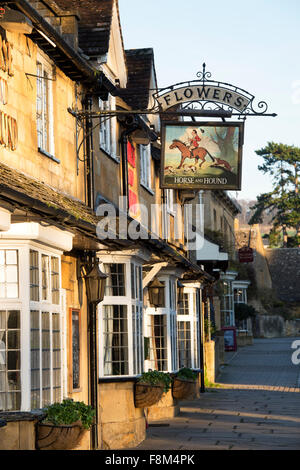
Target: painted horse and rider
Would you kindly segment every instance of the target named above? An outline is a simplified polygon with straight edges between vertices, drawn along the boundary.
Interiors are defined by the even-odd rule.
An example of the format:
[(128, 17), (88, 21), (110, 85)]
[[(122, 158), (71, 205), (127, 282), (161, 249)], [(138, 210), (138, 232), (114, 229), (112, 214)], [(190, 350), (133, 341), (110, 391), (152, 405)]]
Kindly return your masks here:
[[(189, 140), (189, 144), (186, 144), (181, 141), (175, 138), (169, 148), (172, 149), (177, 148), (181, 153), (181, 162), (177, 169), (181, 169), (186, 158), (196, 159), (196, 163), (201, 160), (199, 167), (200, 169), (205, 160), (206, 155), (209, 155), (213, 163), (212, 167), (213, 166), (225, 167), (228, 171), (232, 171), (230, 164), (226, 161), (213, 156), (211, 154), (208, 150), (203, 147), (199, 147), (199, 142), (201, 142), (201, 138), (198, 134), (197, 130), (193, 128), (192, 132), (192, 136)], [(202, 134), (204, 132), (201, 128)]]

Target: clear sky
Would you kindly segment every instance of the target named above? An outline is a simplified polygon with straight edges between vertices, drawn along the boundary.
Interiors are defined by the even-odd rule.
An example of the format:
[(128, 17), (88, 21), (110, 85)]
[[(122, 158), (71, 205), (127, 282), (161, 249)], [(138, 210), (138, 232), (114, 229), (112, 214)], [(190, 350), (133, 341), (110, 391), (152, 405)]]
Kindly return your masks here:
[(263, 160), (255, 154), (255, 150), (265, 146), (268, 141), (280, 142), (300, 147), (300, 0), (294, 0), (215, 0), (211, 2), (196, 0), (119, 0), (121, 22), (125, 49), (153, 47), (159, 88), (183, 81), (196, 79), (196, 72), (201, 71), (203, 61), (212, 75), (211, 79), (230, 83), (246, 90), (256, 97), (256, 102), (263, 100), (269, 105), (268, 112), (278, 114), (277, 118), (269, 117), (250, 117), (246, 120), (243, 164), (242, 191), (237, 193), (238, 199), (251, 199), (271, 189), (270, 179), (256, 168)]

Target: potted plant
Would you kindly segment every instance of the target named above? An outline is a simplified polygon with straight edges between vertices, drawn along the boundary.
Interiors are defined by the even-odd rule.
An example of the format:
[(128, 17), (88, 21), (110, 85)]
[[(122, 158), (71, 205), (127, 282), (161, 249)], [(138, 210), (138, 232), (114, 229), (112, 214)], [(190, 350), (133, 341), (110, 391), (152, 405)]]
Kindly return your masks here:
[(196, 386), (198, 373), (189, 368), (181, 368), (175, 375), (173, 381), (172, 394), (174, 398), (179, 399), (185, 399), (194, 398), (196, 391)]
[(72, 449), (78, 446), (80, 442), (91, 426), (93, 424), (95, 413), (91, 406), (87, 405), (83, 402), (77, 402), (68, 398), (59, 403), (55, 403), (45, 408), (45, 415), (41, 421), (37, 423), (36, 436), (37, 449), (42, 450), (61, 450)]
[(149, 407), (158, 402), (164, 393), (166, 393), (171, 387), (172, 380), (169, 374), (162, 372), (149, 370), (148, 372), (144, 372), (138, 379), (135, 385), (135, 408), (144, 408)]

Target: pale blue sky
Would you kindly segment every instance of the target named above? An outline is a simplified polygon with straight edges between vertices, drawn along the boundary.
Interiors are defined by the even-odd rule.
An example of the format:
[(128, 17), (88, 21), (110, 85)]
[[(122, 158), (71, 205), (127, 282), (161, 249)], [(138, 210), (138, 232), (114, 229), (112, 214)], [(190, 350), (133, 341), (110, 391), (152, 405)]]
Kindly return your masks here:
[(154, 49), (155, 64), (159, 88), (183, 81), (196, 79), (196, 73), (202, 70), (202, 63), (206, 62), (208, 71), (212, 73), (211, 79), (226, 82), (240, 87), (255, 95), (256, 101), (265, 100), (269, 106), (269, 112), (278, 114), (277, 118), (267, 117), (249, 117), (246, 122), (243, 166), (242, 189), (238, 194), (238, 199), (247, 198), (255, 198), (257, 194), (271, 190), (270, 179), (257, 170), (257, 166), (263, 160), (254, 153), (269, 141), (280, 142), (300, 147), (300, 0), (257, 0), (241, 1), (234, 0), (207, 2), (199, 0), (119, 0), (121, 21), (125, 49), (150, 47)]

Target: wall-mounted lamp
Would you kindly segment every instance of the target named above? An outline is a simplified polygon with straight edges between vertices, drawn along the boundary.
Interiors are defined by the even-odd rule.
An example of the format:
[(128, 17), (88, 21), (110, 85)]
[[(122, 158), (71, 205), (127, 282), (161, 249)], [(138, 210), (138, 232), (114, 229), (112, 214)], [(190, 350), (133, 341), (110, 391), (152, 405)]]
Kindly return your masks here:
[(90, 271), (85, 275), (86, 289), (87, 294), (88, 302), (93, 304), (97, 304), (103, 300), (106, 282), (108, 275), (104, 273), (100, 270), (99, 265), (95, 263)]
[(151, 306), (157, 308), (161, 308), (165, 306), (165, 285), (156, 278), (149, 284), (148, 288), (149, 298), (149, 302)]
[(178, 279), (177, 284), (177, 303), (179, 304), (183, 302), (184, 296), (184, 285)]

